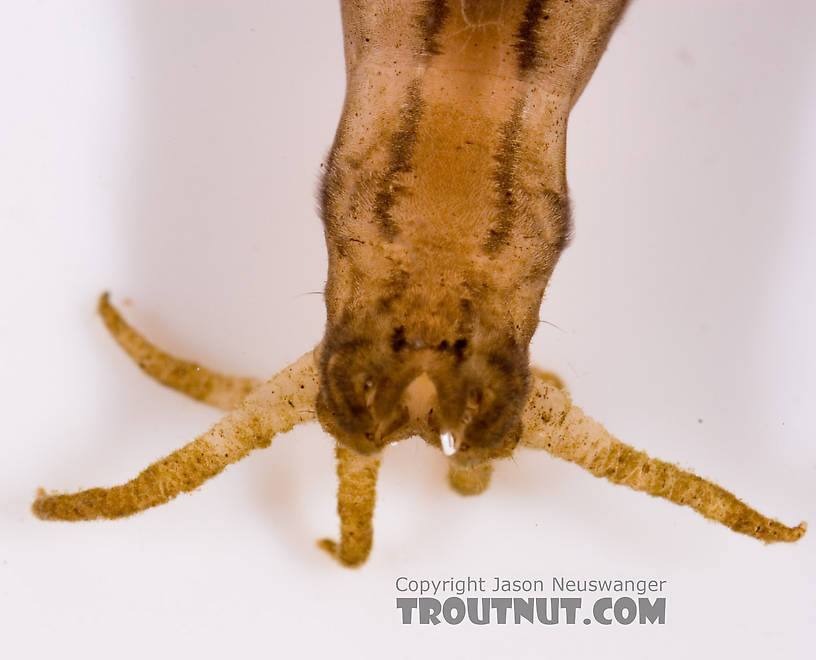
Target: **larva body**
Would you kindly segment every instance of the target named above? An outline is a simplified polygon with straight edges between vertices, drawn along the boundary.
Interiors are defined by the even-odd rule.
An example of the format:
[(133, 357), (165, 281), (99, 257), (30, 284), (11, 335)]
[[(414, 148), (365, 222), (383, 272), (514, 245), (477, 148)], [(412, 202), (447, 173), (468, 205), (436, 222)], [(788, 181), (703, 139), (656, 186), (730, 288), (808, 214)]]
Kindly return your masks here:
[(340, 540), (322, 539), (319, 544), (346, 566), (362, 565), (371, 550), (380, 450), (387, 443), (418, 434), (450, 455), (449, 484), (469, 496), (485, 491), (491, 477), (491, 459), (509, 456), (519, 443), (576, 463), (593, 475), (689, 507), (735, 531), (769, 542), (798, 540), (806, 532), (805, 522), (793, 528), (763, 515), (718, 485), (621, 442), (571, 402), (556, 377), (529, 368), (528, 353), (544, 289), (570, 232), (564, 151), (568, 113), (590, 77), (627, 0), (342, 0), (348, 95), (324, 177), (320, 201), (330, 262), (326, 287), (327, 325), (322, 343), (268, 381), (224, 375), (161, 351), (128, 325), (103, 294), (98, 309), (113, 337), (145, 372), (165, 385), (229, 412), (211, 429), (121, 485), (66, 494), (40, 492), (32, 509), (42, 519), (81, 520), (126, 516), (163, 503), (197, 487), (255, 449), (268, 446), (274, 436), (316, 418), (336, 440)]
[[(327, 324), (320, 362), (319, 418), (327, 430), (360, 453), (372, 453), (388, 442), (416, 432), (435, 445), (446, 432), (456, 440), (454, 460), (469, 466), (511, 453), (517, 442), (521, 412), (529, 390), (528, 346), (536, 328), (543, 291), (569, 235), (569, 210), (564, 164), (568, 113), (589, 78), (626, 3), (622, 1), (448, 0), (342, 2), (348, 93), (325, 175), (321, 202), (330, 263), (326, 288)], [(418, 419), (410, 414), (404, 391), (420, 377), (426, 378), (431, 414)]]

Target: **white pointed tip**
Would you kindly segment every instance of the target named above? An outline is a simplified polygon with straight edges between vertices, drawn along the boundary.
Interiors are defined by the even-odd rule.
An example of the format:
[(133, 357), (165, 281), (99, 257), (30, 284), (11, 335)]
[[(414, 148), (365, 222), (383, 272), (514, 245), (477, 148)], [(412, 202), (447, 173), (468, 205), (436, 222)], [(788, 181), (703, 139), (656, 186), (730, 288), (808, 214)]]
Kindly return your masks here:
[(456, 443), (453, 434), (449, 432), (445, 432), (440, 435), (440, 441), (443, 453), (447, 456), (451, 456), (455, 454), (457, 450)]

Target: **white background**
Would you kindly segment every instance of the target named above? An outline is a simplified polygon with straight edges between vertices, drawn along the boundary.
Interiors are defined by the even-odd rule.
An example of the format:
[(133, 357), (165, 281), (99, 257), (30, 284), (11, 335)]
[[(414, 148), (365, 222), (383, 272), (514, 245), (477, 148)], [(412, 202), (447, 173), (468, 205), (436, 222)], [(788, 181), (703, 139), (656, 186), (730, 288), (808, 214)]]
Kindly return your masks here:
[[(315, 547), (315, 539), (336, 533), (332, 444), (317, 426), (296, 429), (186, 497), (128, 520), (80, 524), (40, 523), (28, 511), (36, 487), (68, 490), (121, 482), (207, 428), (220, 414), (155, 384), (141, 374), (110, 340), (93, 310), (98, 292), (109, 288), (129, 319), (162, 347), (229, 372), (268, 376), (312, 346), (322, 334), (325, 251), (314, 199), (320, 166), (334, 132), (344, 89), (339, 13), (336, 2), (175, 0), (3, 0), (0, 9), (0, 359), (3, 414), (0, 469), (0, 653), (13, 658), (268, 657), (330, 653), (335, 657), (610, 657), (614, 658), (763, 657), (777, 649), (791, 659), (805, 657), (816, 616), (816, 532), (794, 545), (763, 546), (684, 509), (593, 478), (576, 467), (527, 450), (498, 467), (489, 493), (465, 500), (446, 489), (444, 458), (415, 440), (387, 450), (381, 475), (374, 551), (361, 571), (343, 570)], [(816, 520), (814, 290), (816, 135), (816, 5), (807, 1), (641, 0), (631, 7), (571, 119), (568, 163), (577, 232), (549, 287), (540, 328), (531, 348), (535, 362), (563, 374), (578, 403), (623, 440), (714, 479), (762, 511), (791, 524)], [(394, 580), (398, 577), (654, 577), (668, 580), (665, 626), (402, 626), (395, 605)]]

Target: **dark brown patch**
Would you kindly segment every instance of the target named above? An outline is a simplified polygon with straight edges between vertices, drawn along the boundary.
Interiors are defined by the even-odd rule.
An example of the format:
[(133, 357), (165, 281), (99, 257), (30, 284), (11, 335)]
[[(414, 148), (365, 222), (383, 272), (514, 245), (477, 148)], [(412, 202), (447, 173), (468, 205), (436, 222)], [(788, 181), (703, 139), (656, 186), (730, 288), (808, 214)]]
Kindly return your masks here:
[(545, 0), (529, 0), (525, 9), (524, 16), (516, 34), (517, 40), (514, 47), (518, 55), (518, 69), (523, 73), (537, 65), (541, 57), (538, 47), (537, 29), (542, 17)]
[(415, 80), (408, 88), (407, 98), (400, 112), (399, 127), (390, 139), (388, 163), (387, 169), (380, 182), (374, 204), (374, 215), (379, 224), (381, 232), (386, 239), (391, 240), (398, 234), (398, 230), (391, 216), (391, 211), (399, 196), (405, 193), (405, 189), (394, 182), (398, 174), (411, 172), (411, 161), (417, 137), (417, 130), (422, 112), (422, 104), (419, 81)]
[(458, 361), (464, 360), (464, 354), (468, 344), (467, 339), (463, 338), (458, 338), (454, 343), (452, 348), (453, 352), (456, 357)]
[(391, 347), (394, 352), (398, 352), (407, 346), (407, 342), (405, 334), (405, 330), (404, 326), (400, 326), (394, 329), (391, 339)]
[(567, 194), (562, 194), (550, 189), (545, 188), (541, 194), (549, 199), (551, 204), (556, 210), (556, 216), (558, 224), (556, 228), (557, 236), (557, 241), (554, 247), (558, 254), (566, 248), (572, 236), (573, 228), (571, 209), (569, 198)]
[(417, 17), (416, 21), (421, 33), (422, 41), (422, 54), (427, 55), (439, 55), (442, 49), (436, 40), (450, 11), (445, 0), (427, 0), (423, 4), (424, 11)]

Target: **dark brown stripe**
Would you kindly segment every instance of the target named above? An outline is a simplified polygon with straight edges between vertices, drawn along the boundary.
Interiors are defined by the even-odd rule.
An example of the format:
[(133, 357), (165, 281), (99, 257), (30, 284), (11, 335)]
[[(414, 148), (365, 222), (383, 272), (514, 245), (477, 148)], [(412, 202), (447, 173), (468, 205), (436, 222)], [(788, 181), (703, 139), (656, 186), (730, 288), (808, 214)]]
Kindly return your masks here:
[(422, 54), (431, 55), (437, 55), (441, 52), (441, 48), (436, 39), (441, 30), (446, 19), (450, 12), (445, 0), (426, 0), (423, 4), (424, 11), (417, 17), (416, 21), (420, 30), (423, 44), (422, 49)]
[(538, 65), (541, 56), (538, 47), (537, 29), (542, 17), (546, 20), (548, 16), (544, 14), (545, 0), (529, 0), (525, 10), (523, 19), (516, 34), (517, 40), (514, 47), (518, 54), (518, 69), (523, 73)]
[(516, 202), (514, 192), (514, 173), (516, 157), (522, 121), (523, 100), (517, 99), (514, 103), (510, 118), (499, 128), (500, 138), (499, 152), (495, 157), (497, 164), (493, 177), (497, 193), (498, 219), (494, 226), (489, 230), (487, 239), (483, 245), (484, 251), (490, 255), (494, 254), (505, 245), (512, 229), (514, 217), (516, 213)]
[(406, 100), (400, 112), (399, 127), (390, 139), (387, 171), (381, 179), (375, 198), (374, 207), (374, 214), (384, 237), (391, 240), (399, 233), (390, 212), (400, 196), (405, 194), (405, 189), (394, 181), (399, 174), (410, 172), (412, 167), (411, 162), (417, 138), (417, 131), (422, 112), (422, 104), (419, 81), (415, 80), (409, 86)]

